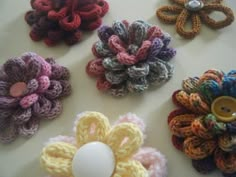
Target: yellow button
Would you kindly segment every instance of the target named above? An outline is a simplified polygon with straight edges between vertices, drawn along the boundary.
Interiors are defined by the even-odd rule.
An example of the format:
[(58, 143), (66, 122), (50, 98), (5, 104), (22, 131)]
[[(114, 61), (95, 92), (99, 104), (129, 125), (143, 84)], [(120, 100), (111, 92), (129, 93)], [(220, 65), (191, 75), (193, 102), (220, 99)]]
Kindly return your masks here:
[(226, 96), (221, 96), (214, 100), (211, 106), (211, 110), (214, 115), (218, 118), (218, 120), (225, 122), (230, 122), (236, 120), (236, 99), (232, 97)]

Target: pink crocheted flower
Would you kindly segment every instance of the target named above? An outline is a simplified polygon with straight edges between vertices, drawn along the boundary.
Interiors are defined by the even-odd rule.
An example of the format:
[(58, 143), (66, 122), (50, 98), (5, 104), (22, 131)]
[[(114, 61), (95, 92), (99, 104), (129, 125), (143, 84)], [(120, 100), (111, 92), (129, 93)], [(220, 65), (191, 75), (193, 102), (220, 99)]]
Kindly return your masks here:
[(0, 141), (4, 143), (8, 143), (14, 140), (19, 135), (26, 137), (32, 136), (38, 130), (40, 119), (52, 119), (56, 117), (61, 113), (62, 107), (59, 98), (69, 95), (71, 91), (71, 87), (69, 81), (69, 72), (67, 68), (59, 65), (51, 58), (45, 59), (34, 53), (28, 52), (19, 57), (15, 57), (8, 60), (0, 67)]

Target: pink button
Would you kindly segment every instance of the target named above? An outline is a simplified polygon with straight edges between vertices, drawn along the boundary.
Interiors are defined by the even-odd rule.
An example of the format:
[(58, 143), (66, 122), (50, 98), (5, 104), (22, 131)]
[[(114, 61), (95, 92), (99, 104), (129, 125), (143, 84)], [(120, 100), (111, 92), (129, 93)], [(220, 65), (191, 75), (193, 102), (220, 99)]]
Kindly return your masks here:
[(10, 89), (10, 95), (13, 97), (19, 97), (25, 94), (26, 90), (27, 90), (27, 86), (26, 83), (22, 82), (18, 82), (14, 84), (13, 84)]

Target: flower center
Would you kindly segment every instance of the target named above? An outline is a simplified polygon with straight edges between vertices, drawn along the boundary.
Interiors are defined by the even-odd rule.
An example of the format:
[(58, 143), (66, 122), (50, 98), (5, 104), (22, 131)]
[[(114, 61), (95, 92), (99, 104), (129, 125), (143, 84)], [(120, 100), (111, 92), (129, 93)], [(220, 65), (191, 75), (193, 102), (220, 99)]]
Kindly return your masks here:
[(204, 7), (204, 3), (200, 0), (188, 0), (185, 4), (185, 8), (191, 11), (197, 11), (203, 8)]
[(107, 145), (101, 142), (92, 142), (86, 144), (79, 148), (74, 157), (72, 163), (72, 170), (74, 177), (111, 177), (115, 168), (115, 157), (111, 148)]
[(236, 120), (236, 99), (232, 97), (226, 96), (221, 96), (214, 100), (211, 106), (211, 110), (214, 115), (221, 121), (226, 122), (230, 122)]
[(14, 84), (10, 87), (10, 95), (13, 97), (19, 97), (23, 95), (24, 95), (27, 90), (27, 86), (25, 82), (18, 82)]

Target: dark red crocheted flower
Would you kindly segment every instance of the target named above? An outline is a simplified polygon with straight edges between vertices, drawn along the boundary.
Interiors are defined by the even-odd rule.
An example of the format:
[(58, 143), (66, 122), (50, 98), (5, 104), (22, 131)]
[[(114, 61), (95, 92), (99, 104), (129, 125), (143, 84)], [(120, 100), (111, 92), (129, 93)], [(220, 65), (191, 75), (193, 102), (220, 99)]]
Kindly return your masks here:
[(31, 0), (31, 5), (33, 10), (28, 11), (25, 15), (25, 20), (31, 27), (30, 35), (31, 39), (35, 41), (44, 40), (45, 44), (49, 46), (53, 46), (63, 40), (67, 45), (72, 45), (80, 41), (82, 35), (81, 30), (87, 30), (91, 31), (97, 28), (101, 25), (102, 21), (102, 17), (108, 12), (109, 6), (107, 2), (103, 0), (48, 0)]

